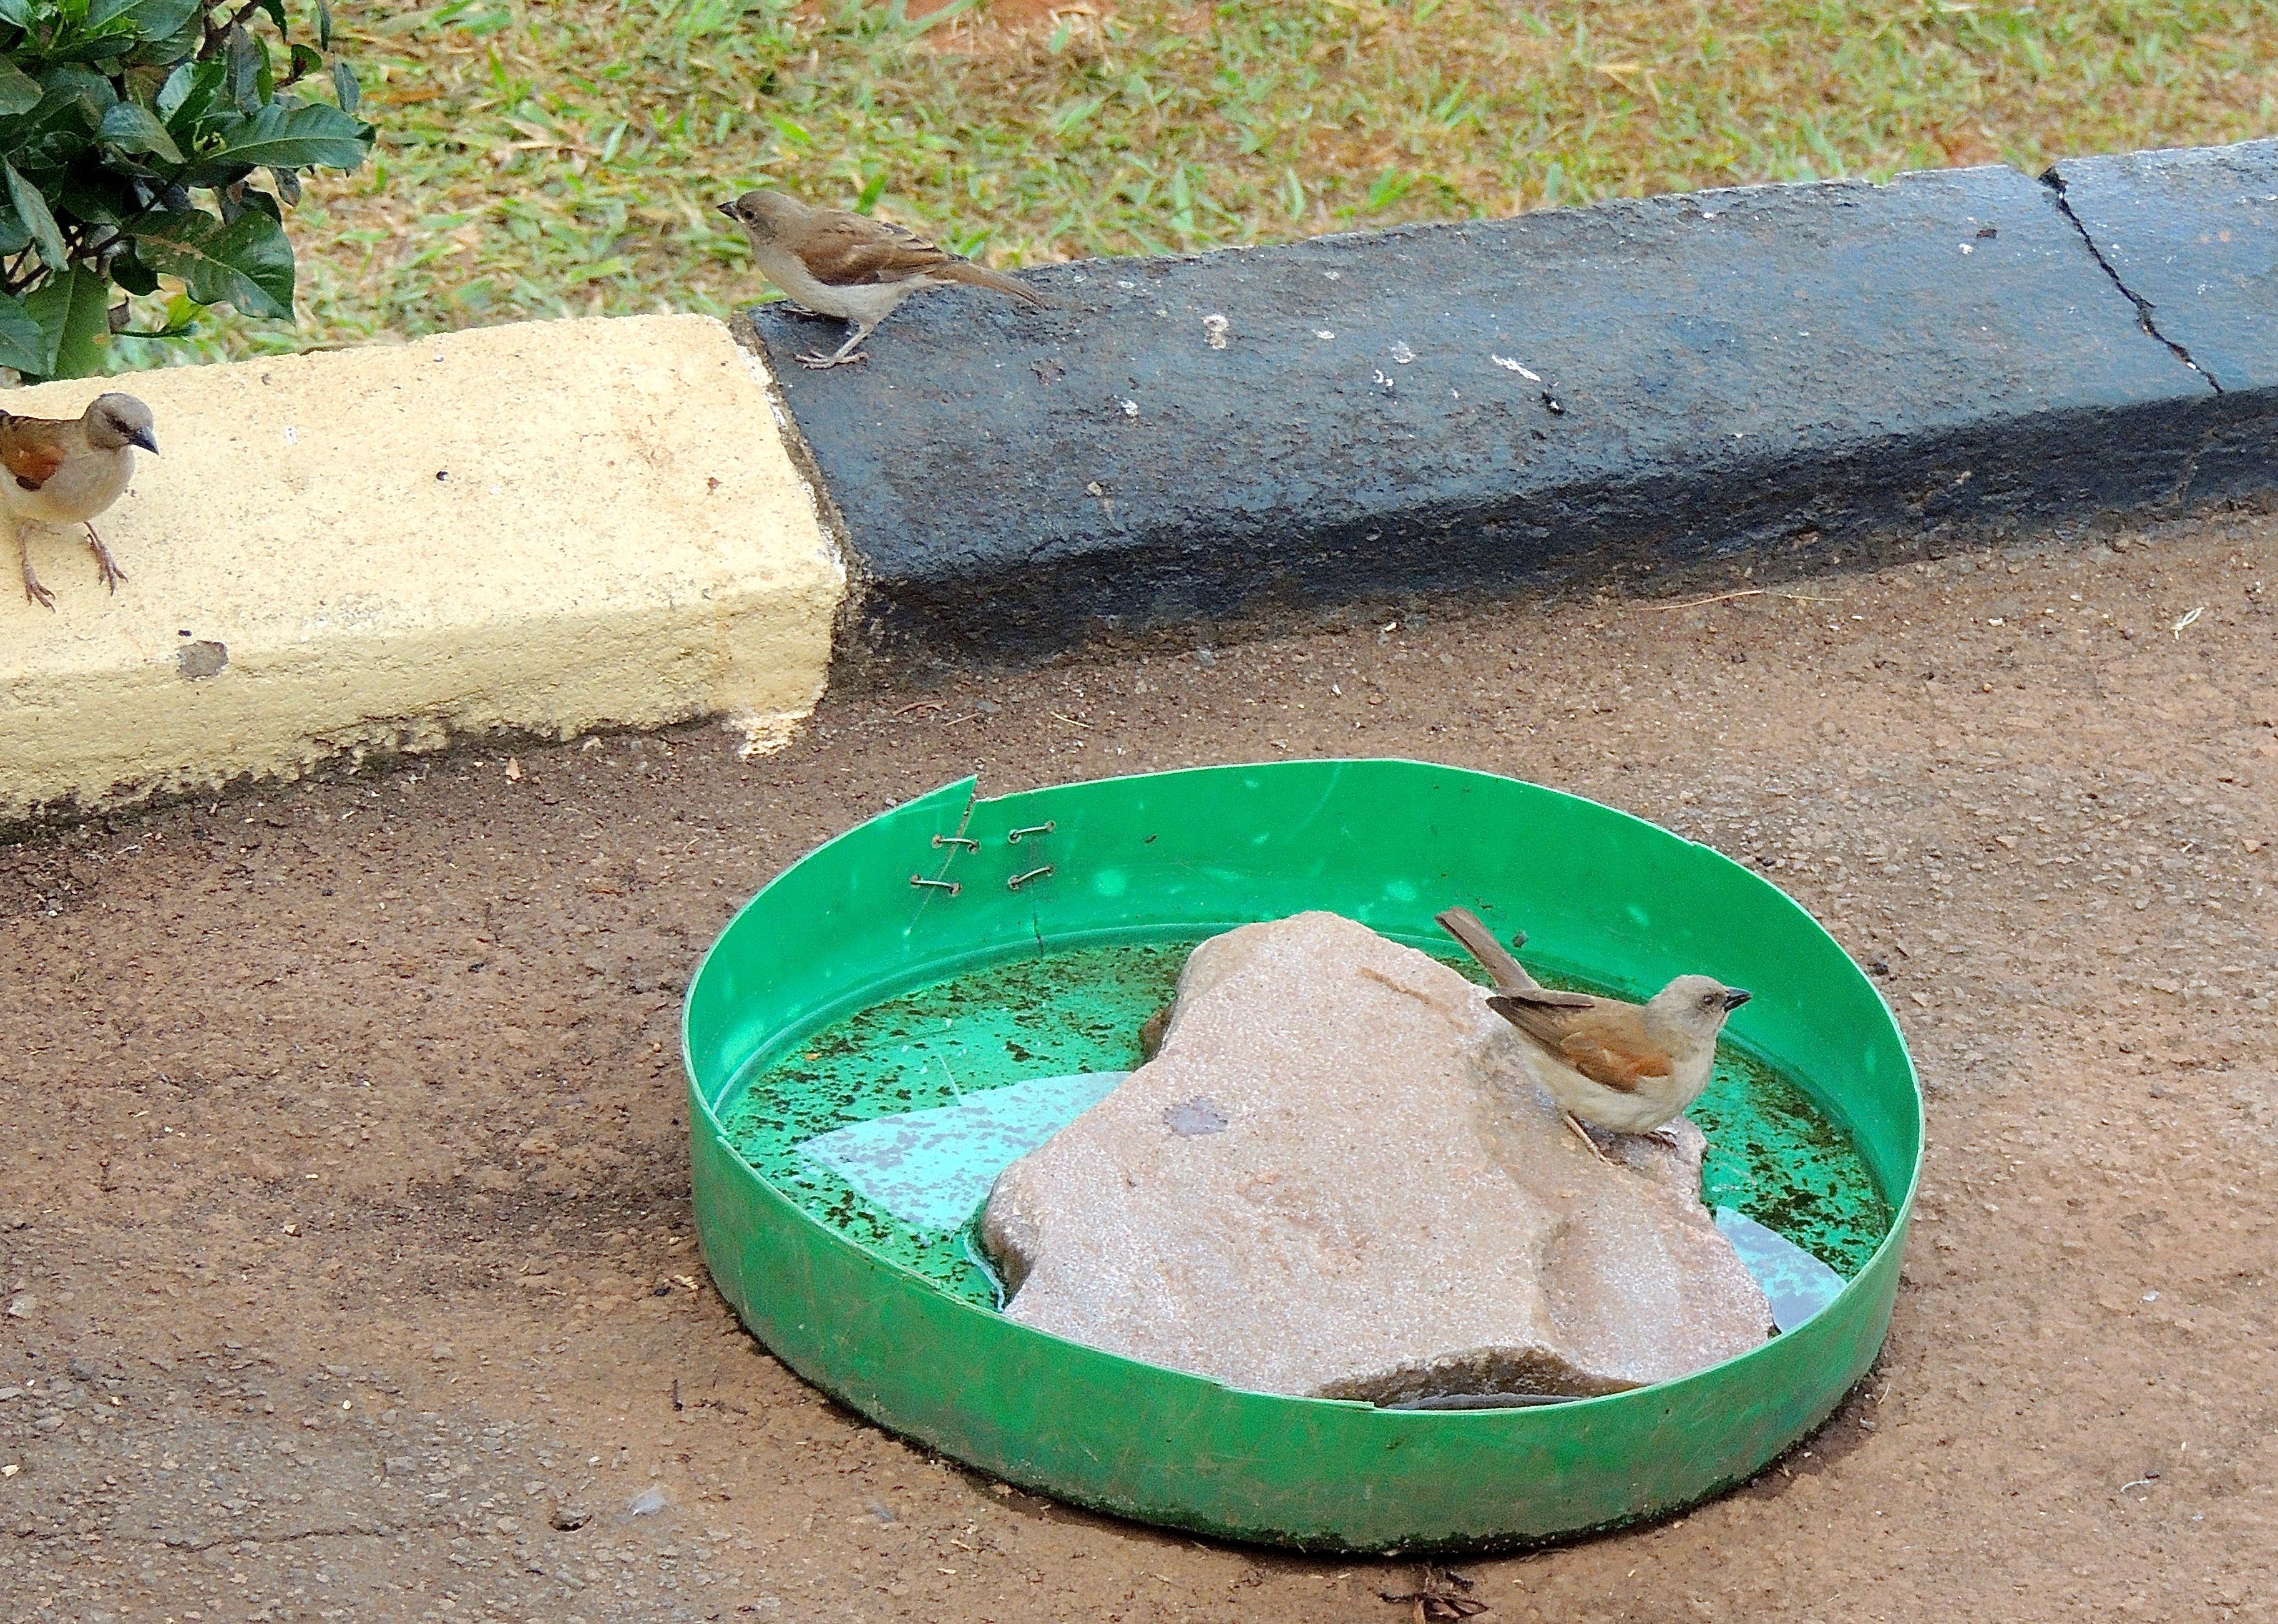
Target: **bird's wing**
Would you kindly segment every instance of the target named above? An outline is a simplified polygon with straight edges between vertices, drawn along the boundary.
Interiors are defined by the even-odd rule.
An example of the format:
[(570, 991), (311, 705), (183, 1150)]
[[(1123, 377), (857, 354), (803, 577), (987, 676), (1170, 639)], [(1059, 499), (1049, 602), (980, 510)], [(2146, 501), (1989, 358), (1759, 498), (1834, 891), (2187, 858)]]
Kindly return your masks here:
[(1617, 1092), (1632, 1092), (1647, 1079), (1671, 1075), (1670, 1059), (1646, 1038), (1642, 1010), (1632, 1004), (1546, 990), (1490, 998), (1489, 1006), (1589, 1080)]
[(67, 455), (59, 431), (64, 426), (26, 417), (0, 413), (0, 462), (19, 486), (28, 491), (38, 491), (60, 468)]
[(829, 286), (844, 287), (898, 282), (926, 274), (959, 259), (909, 230), (893, 224), (842, 211), (832, 211), (803, 228), (796, 250), (815, 280)]

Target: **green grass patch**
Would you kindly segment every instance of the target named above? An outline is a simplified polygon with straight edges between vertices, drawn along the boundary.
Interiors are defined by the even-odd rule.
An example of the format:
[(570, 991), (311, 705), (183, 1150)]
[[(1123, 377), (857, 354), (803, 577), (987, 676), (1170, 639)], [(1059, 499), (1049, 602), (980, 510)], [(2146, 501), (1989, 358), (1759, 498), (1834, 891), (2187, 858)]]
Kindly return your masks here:
[(286, 350), (536, 317), (690, 310), (720, 315), (763, 294), (740, 238), (710, 205), (756, 182), (777, 182), (812, 200), (871, 208), (996, 264), (1191, 250), (1421, 220), (1499, 215), (1620, 195), (2006, 160), (2030, 172), (2065, 154), (2236, 140), (2278, 130), (2278, 0), (1866, 5), (1840, 1), (1532, 6), (1456, 0), (1090, 4), (1008, 24), (968, 0), (913, 23), (902, 8), (758, 0), (457, 0), (371, 16), (343, 27), (382, 146), (363, 172), (318, 182), (289, 221), (303, 264), (298, 324), (226, 321), (192, 345), (119, 345), (124, 365)]

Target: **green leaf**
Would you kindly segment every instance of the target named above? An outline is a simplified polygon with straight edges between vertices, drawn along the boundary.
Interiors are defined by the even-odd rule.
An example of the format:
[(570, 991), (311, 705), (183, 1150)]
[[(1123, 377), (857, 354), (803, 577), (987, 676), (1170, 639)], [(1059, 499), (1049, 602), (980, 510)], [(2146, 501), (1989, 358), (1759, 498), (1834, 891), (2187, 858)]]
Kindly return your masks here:
[(30, 233), (42, 262), (51, 271), (62, 272), (67, 264), (68, 255), (55, 218), (40, 190), (24, 179), (11, 163), (0, 162), (12, 208)]
[(80, 222), (119, 226), (130, 217), (140, 216), (145, 210), (144, 197), (137, 192), (136, 178), (115, 164), (104, 162), (99, 154), (91, 154), (73, 163), (57, 180), (42, 180), (42, 191), (54, 214)]
[(241, 180), (218, 191), (224, 224), (233, 224), (243, 211), (249, 209), (261, 211), (282, 224), (281, 206), (276, 197)]
[(152, 111), (132, 101), (120, 101), (106, 111), (98, 128), (98, 139), (126, 153), (152, 155), (175, 165), (186, 161), (171, 134)]
[(133, 50), (130, 60), (142, 66), (167, 70), (185, 61), (195, 60), (203, 42), (202, 12), (194, 11), (187, 21), (171, 35), (148, 37)]
[(112, 280), (121, 288), (131, 295), (148, 295), (156, 292), (158, 286), (156, 274), (139, 259), (133, 245), (129, 245), (111, 260), (110, 268)]
[(39, 75), (44, 91), (43, 103), (59, 109), (68, 105), (75, 108), (84, 118), (90, 132), (119, 96), (105, 73), (81, 62), (57, 62)]
[(240, 26), (232, 28), (227, 37), (226, 56), (228, 96), (241, 112), (250, 114), (262, 108), (267, 100), (259, 80), (267, 63), (266, 44)]
[(0, 364), (25, 374), (43, 375), (50, 362), (43, 332), (17, 299), (0, 293)]
[(200, 211), (171, 211), (150, 216), (138, 223), (136, 251), (142, 263), (157, 272), (181, 278), (191, 297), (202, 304), (231, 303), (241, 314), (289, 318), (295, 279), (292, 249), (279, 220), (264, 210), (248, 207), (228, 225)]
[(342, 111), (353, 117), (360, 104), (360, 88), (353, 70), (347, 62), (335, 62), (333, 73), (333, 82), (340, 107)]
[(42, 364), (39, 375), (50, 378), (86, 377), (102, 372), (104, 347), (110, 339), (108, 278), (84, 267), (75, 267), (64, 274), (51, 277), (22, 301), (24, 310), (42, 332)]
[(186, 24), (206, 10), (206, 0), (92, 0), (88, 11), (88, 28), (93, 32), (118, 18), (129, 19), (133, 35), (140, 41), (166, 40), (181, 32)]
[(90, 112), (74, 87), (59, 90), (51, 87), (31, 112), (0, 121), (0, 150), (22, 171), (38, 172), (62, 167), (93, 144), (94, 133), (104, 108)]
[(111, 18), (101, 29), (69, 19), (69, 0), (65, 0), (65, 19), (59, 27), (52, 23), (35, 30), (34, 36), (40, 56), (51, 62), (111, 63), (133, 51), (140, 42), (131, 19)]
[(12, 116), (27, 112), (37, 106), (43, 94), (42, 86), (11, 61), (0, 61), (0, 116)]
[(31, 244), (30, 232), (11, 207), (0, 204), (0, 257), (11, 257), (21, 252)]
[(333, 32), (333, 18), (328, 0), (317, 0), (316, 13), (319, 50), (326, 51), (331, 50)]
[(157, 112), (162, 119), (172, 121), (187, 100), (197, 80), (199, 65), (193, 61), (185, 61), (173, 69), (161, 86), (154, 103)]
[(369, 150), (372, 138), (364, 126), (340, 110), (317, 103), (290, 107), (271, 103), (249, 118), (218, 126), (222, 136), (218, 145), (196, 151), (195, 161), (204, 166), (236, 165), (297, 168), (317, 166), (350, 171), (359, 166)]
[(30, 0), (0, 0), (0, 20), (27, 29), (34, 20)]

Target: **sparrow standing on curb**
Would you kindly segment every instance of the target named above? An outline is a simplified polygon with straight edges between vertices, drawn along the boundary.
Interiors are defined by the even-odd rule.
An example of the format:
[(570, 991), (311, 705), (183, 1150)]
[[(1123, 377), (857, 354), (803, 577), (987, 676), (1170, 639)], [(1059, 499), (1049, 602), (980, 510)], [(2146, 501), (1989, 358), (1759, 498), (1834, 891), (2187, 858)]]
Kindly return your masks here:
[(844, 211), (811, 207), (779, 192), (761, 188), (720, 205), (718, 210), (744, 227), (759, 269), (799, 306), (853, 324), (853, 331), (835, 354), (803, 354), (796, 358), (808, 368), (822, 369), (863, 360), (856, 347), (901, 303), (925, 288), (960, 282), (992, 289), (1040, 306), (1046, 302), (1017, 280), (946, 251), (903, 227)]
[(1544, 988), (1496, 941), (1483, 922), (1467, 909), (1451, 908), (1436, 918), (1487, 969), (1498, 988), (1487, 1003), (1519, 1031), (1531, 1071), (1560, 1108), (1570, 1128), (1602, 1157), (1582, 1122), (1624, 1133), (1650, 1133), (1681, 1115), (1703, 1091), (1713, 1071), (1716, 1038), (1729, 1014), (1753, 995), (1701, 975), (1678, 976), (1645, 1004)]
[(125, 578), (91, 523), (125, 492), (133, 473), (134, 447), (157, 454), (153, 417), (146, 403), (119, 392), (99, 395), (79, 419), (52, 420), (0, 412), (0, 500), (14, 524), (27, 600), (54, 609), (54, 595), (38, 581), (30, 562), (27, 525), (84, 524), (102, 580), (114, 594)]

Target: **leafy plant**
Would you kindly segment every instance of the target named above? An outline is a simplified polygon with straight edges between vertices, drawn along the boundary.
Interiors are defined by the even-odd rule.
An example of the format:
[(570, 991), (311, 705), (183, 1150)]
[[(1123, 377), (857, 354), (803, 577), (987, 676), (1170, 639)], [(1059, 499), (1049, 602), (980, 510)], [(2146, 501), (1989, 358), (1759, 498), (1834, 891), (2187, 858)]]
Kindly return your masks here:
[[(281, 0), (0, 0), (0, 363), (29, 378), (84, 376), (101, 371), (104, 345), (126, 326), (128, 305), (111, 293), (155, 294), (163, 274), (183, 283), (161, 329), (137, 336), (180, 337), (203, 307), (227, 303), (244, 315), (286, 317), (292, 311), (295, 260), (282, 225), (282, 207), (298, 201), (302, 170), (357, 168), (370, 150), (375, 132), (357, 117), (358, 84), (345, 62), (326, 65), (333, 31), (328, 0), (316, 0), (310, 37), (293, 36)], [(330, 82), (333, 102), (303, 100), (292, 90), (311, 79)]]

